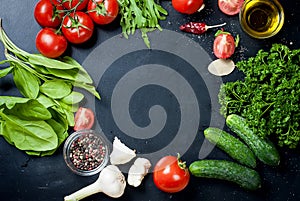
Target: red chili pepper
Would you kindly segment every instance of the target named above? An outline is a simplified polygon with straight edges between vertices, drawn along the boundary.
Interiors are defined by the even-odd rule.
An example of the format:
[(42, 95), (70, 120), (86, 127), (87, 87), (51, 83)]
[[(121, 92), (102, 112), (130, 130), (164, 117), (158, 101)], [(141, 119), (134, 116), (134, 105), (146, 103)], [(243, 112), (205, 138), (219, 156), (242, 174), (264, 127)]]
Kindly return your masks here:
[(180, 26), (179, 28), (182, 32), (183, 31), (199, 35), (205, 33), (208, 29), (213, 28), (220, 27), (226, 25), (226, 23), (210, 26), (209, 26), (202, 22), (189, 22), (185, 24)]

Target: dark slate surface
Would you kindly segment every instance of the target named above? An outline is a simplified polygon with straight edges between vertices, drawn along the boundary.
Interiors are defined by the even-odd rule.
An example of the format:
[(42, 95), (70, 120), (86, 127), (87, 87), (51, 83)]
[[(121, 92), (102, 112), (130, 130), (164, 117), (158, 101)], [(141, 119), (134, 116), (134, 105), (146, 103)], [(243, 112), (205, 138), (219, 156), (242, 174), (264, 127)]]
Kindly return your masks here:
[[(231, 74), (222, 78), (217, 78), (207, 73), (204, 68), (197, 71), (196, 62), (206, 62), (215, 58), (212, 52), (212, 46), (215, 30), (211, 30), (201, 36), (197, 36), (180, 32), (178, 28), (181, 24), (191, 21), (203, 21), (210, 25), (227, 22), (225, 29), (235, 35), (239, 34), (241, 39), (240, 44), (232, 59), (238, 61), (255, 55), (259, 49), (268, 50), (272, 43), (282, 43), (287, 45), (291, 48), (300, 48), (299, 32), (300, 2), (296, 1), (281, 1), (286, 13), (286, 19), (283, 29), (275, 36), (269, 39), (259, 40), (251, 38), (241, 31), (238, 20), (238, 16), (226, 16), (217, 9), (217, 1), (206, 1), (206, 8), (200, 13), (189, 16), (183, 15), (174, 11), (170, 1), (162, 1), (162, 6), (170, 12), (166, 20), (161, 22), (162, 29), (173, 31), (171, 37), (181, 40), (191, 44), (181, 44), (176, 41), (164, 41), (156, 37), (160, 37), (159, 33), (149, 34), (154, 46), (153, 50), (145, 49), (138, 34), (120, 46), (122, 50), (126, 44), (132, 51), (119, 57), (113, 53), (120, 51), (117, 41), (122, 40), (121, 31), (117, 22), (105, 27), (97, 26), (95, 33), (91, 41), (83, 45), (70, 46), (66, 54), (70, 55), (80, 62), (86, 65), (87, 69), (94, 79), (103, 99), (98, 101), (89, 96), (85, 104), (94, 107), (97, 117), (97, 124), (96, 129), (102, 128), (109, 140), (116, 136), (120, 137), (128, 146), (135, 148), (140, 155), (148, 154), (147, 156), (166, 147), (174, 137), (172, 134), (179, 132), (179, 125), (183, 120), (189, 125), (195, 126), (198, 131), (197, 137), (182, 140), (182, 143), (187, 144), (183, 157), (189, 163), (198, 159), (203, 139), (203, 129), (209, 124), (214, 124), (212, 116), (217, 112), (212, 100), (217, 94), (209, 94), (223, 82), (239, 79), (243, 76), (236, 70)], [(190, 200), (215, 201), (226, 200), (265, 201), (300, 200), (299, 188), (300, 184), (300, 162), (299, 149), (294, 151), (279, 149), (282, 158), (280, 166), (276, 168), (265, 166), (260, 163), (257, 168), (262, 177), (262, 188), (254, 192), (248, 192), (228, 182), (191, 177), (191, 182), (185, 190), (176, 194), (167, 194), (160, 191), (155, 187), (150, 173), (139, 188), (127, 187), (124, 196), (118, 200), (146, 201), (169, 200)], [(66, 166), (63, 159), (61, 147), (52, 157), (31, 157), (13, 147), (0, 136), (0, 200), (7, 201), (28, 201), (63, 200), (64, 196), (96, 180), (97, 176), (83, 177), (73, 174)], [(33, 11), (36, 1), (28, 0), (26, 1), (1, 1), (0, 16), (3, 20), (3, 26), (9, 36), (20, 48), (33, 53), (37, 52), (35, 45), (35, 35), (41, 28), (34, 20)], [(162, 71), (162, 73), (174, 73), (175, 81), (179, 73), (178, 82), (171, 81), (171, 86), (166, 87), (161, 83), (150, 83), (135, 90), (127, 104), (123, 99), (129, 91), (113, 96), (116, 85), (127, 72), (145, 79), (163, 78), (161, 82), (172, 79), (161, 74), (157, 75), (149, 70), (148, 74), (137, 71), (131, 71), (138, 66), (148, 66), (154, 67), (171, 66), (173, 71)], [(131, 129), (122, 117), (124, 107), (128, 107), (131, 119), (138, 128), (142, 128), (151, 124), (151, 117), (147, 112), (152, 111), (154, 116), (164, 123), (157, 135), (149, 133), (154, 136), (134, 137), (132, 133), (128, 133), (123, 129)], [(189, 108), (188, 99), (180, 99), (181, 80), (186, 81), (192, 86), (198, 106), (191, 105), (196, 108), (195, 113), (188, 110), (187, 114), (195, 118), (185, 119), (181, 118), (185, 110), (180, 104), (184, 103)], [(10, 76), (0, 79), (0, 95), (19, 95)], [(212, 149), (206, 158), (225, 159), (232, 160), (218, 149)], [(102, 194), (96, 194), (84, 200), (114, 200)], [(182, 147), (172, 147), (166, 153), (175, 154)], [(199, 51), (202, 61), (198, 61), (191, 50)], [(116, 50), (106, 41), (116, 41)], [(108, 54), (100, 52), (106, 47), (111, 47)], [(182, 92), (182, 97), (192, 94), (187, 90)], [(209, 80), (217, 86), (208, 86), (206, 80)], [(122, 81), (128, 84), (132, 79), (128, 77)], [(104, 67), (100, 65), (108, 63), (112, 65)], [(139, 83), (138, 77), (131, 83)], [(109, 63), (110, 58), (114, 59), (114, 64)], [(0, 44), (0, 52), (3, 53), (3, 46)], [(194, 61), (187, 60), (190, 54)], [(4, 59), (4, 55), (0, 53), (0, 60)], [(151, 108), (158, 104), (160, 108)], [(101, 54), (98, 59), (94, 54)], [(161, 113), (161, 107), (166, 111)], [(152, 163), (157, 159), (153, 157)], [(102, 68), (108, 71), (102, 72)]]

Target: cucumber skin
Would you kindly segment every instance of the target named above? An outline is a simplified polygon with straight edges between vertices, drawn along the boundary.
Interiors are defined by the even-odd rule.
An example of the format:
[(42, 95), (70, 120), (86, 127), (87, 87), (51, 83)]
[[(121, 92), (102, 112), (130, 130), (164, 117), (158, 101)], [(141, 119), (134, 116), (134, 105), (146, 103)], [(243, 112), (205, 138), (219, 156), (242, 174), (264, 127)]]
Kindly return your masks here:
[(227, 153), (230, 157), (234, 159), (240, 163), (249, 167), (254, 168), (256, 167), (256, 158), (253, 152), (242, 142), (238, 139), (226, 132), (218, 128), (217, 128), (210, 127), (204, 130), (204, 134), (205, 138), (222, 150)]
[(261, 186), (261, 180), (260, 176), (257, 171), (237, 163), (224, 160), (198, 160), (200, 161), (195, 161), (189, 166), (189, 170), (191, 174), (197, 177), (219, 179), (229, 181), (235, 183), (241, 187), (245, 189), (253, 191), (259, 189)]
[(227, 116), (226, 121), (227, 126), (243, 140), (250, 148), (256, 156), (260, 161), (267, 165), (274, 166), (275, 166), (279, 165), (280, 161), (280, 156), (276, 148), (273, 143), (262, 138), (257, 135), (251, 130), (247, 124), (245, 119), (242, 117), (238, 115), (234, 114), (231, 114)]

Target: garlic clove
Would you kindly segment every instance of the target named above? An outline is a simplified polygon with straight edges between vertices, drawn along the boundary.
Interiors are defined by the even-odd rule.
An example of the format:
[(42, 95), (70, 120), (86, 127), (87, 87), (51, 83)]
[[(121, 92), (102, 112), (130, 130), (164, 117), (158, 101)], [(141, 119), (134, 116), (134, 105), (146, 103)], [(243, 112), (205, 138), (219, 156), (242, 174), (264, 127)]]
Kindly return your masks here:
[(135, 150), (133, 150), (128, 147), (123, 143), (116, 137), (115, 136), (113, 143), (113, 149), (111, 154), (110, 155), (110, 163), (113, 165), (117, 165), (124, 164), (128, 162), (133, 159), (136, 155)]
[(151, 164), (149, 160), (144, 158), (137, 158), (134, 163), (130, 168), (128, 174), (128, 176), (127, 181), (129, 185), (136, 187), (138, 187), (141, 183), (144, 178), (148, 173), (151, 166)]
[(212, 74), (218, 76), (222, 76), (229, 75), (235, 69), (235, 65), (233, 61), (229, 59), (216, 59), (210, 63), (208, 67), (208, 71)]

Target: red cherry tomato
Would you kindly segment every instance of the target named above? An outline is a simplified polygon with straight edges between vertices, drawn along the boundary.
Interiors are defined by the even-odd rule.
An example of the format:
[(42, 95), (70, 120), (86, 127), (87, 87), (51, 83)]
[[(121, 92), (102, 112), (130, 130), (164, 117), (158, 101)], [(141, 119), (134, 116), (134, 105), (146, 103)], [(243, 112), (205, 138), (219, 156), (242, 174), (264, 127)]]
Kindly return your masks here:
[(85, 13), (80, 11), (76, 11), (75, 13), (73, 12), (69, 15), (64, 18), (63, 22), (62, 31), (67, 40), (72, 43), (77, 44), (83, 43), (90, 39), (93, 34), (94, 28), (94, 24), (92, 20), (89, 16), (89, 15)]
[(203, 0), (172, 0), (172, 4), (174, 9), (179, 12), (185, 14), (192, 14), (198, 11), (203, 5)]
[(82, 0), (82, 2), (79, 1), (81, 0), (62, 0), (62, 4), (65, 8), (69, 10), (75, 7), (76, 6), (77, 6), (76, 10), (78, 11), (83, 10), (86, 8), (89, 0)]
[(87, 8), (89, 16), (91, 17), (94, 22), (100, 25), (103, 25), (111, 23), (117, 16), (119, 11), (119, 5), (117, 0), (90, 0), (88, 4), (88, 8)]
[(47, 57), (52, 58), (56, 58), (62, 55), (65, 51), (67, 49), (68, 43), (65, 37), (62, 35), (58, 33), (56, 33), (56, 30), (52, 28), (46, 28), (48, 27), (41, 29), (38, 33), (36, 37), (36, 47), (40, 53)]
[(218, 0), (218, 6), (220, 10), (224, 13), (228, 15), (233, 15), (238, 14), (244, 2), (244, 0)]
[(34, 12), (34, 16), (36, 20), (40, 26), (45, 27), (50, 27), (55, 28), (59, 26), (61, 22), (64, 15), (63, 10), (64, 10), (63, 6), (60, 5), (58, 1), (54, 0), (40, 0), (35, 6)]
[(162, 158), (156, 163), (156, 164), (154, 168), (153, 175), (153, 180), (158, 189), (168, 193), (173, 193), (178, 192), (184, 189), (188, 184), (190, 179), (190, 175), (189, 171), (186, 166), (179, 158), (180, 157), (170, 156), (166, 156)]
[(86, 129), (91, 129), (93, 126), (94, 122), (94, 118), (95, 118), (94, 114), (92, 110), (88, 108), (80, 107), (76, 113), (75, 116), (75, 124), (73, 129), (76, 131)]
[(234, 38), (231, 34), (227, 32), (219, 31), (218, 33), (217, 31), (216, 37), (214, 41), (213, 47), (213, 51), (216, 57), (220, 58), (221, 59), (226, 59), (232, 56), (235, 50), (236, 44), (236, 42)]

